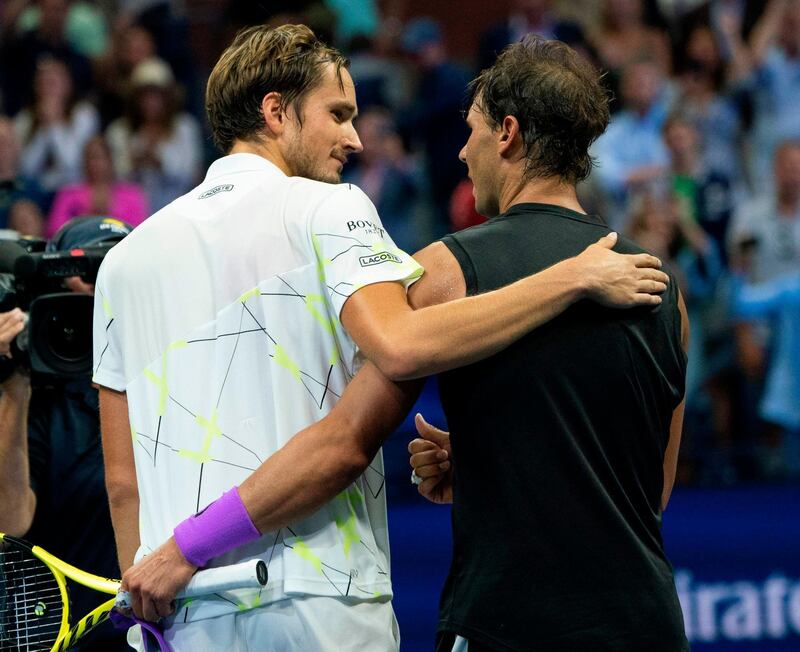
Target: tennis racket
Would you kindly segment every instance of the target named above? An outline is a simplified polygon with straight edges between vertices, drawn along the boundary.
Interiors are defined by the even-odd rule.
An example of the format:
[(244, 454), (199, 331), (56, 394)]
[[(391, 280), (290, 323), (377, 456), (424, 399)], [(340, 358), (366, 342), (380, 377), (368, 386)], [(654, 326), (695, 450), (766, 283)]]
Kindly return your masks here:
[[(41, 548), (14, 537), (0, 533), (0, 651), (45, 652), (61, 652), (70, 648), (87, 633), (108, 619), (113, 608), (127, 606), (124, 591), (117, 597), (120, 587), (120, 581), (100, 577), (79, 569), (59, 559)], [(238, 588), (257, 588), (267, 585), (267, 565), (259, 559), (239, 564), (200, 571), (192, 579), (178, 598), (195, 597)], [(113, 596), (72, 625), (66, 578), (96, 591)], [(165, 650), (163, 639), (152, 623), (140, 623), (154, 635), (159, 645)]]

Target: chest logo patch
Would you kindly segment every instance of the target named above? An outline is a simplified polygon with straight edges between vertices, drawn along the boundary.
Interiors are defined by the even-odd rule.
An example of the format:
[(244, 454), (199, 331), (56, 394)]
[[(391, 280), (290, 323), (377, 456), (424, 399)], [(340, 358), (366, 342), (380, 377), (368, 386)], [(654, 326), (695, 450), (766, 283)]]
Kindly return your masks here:
[(360, 257), (359, 262), (362, 267), (365, 267), (380, 264), (387, 262), (391, 262), (399, 264), (402, 263), (401, 258), (391, 253), (383, 251), (379, 253)]
[(219, 193), (224, 192), (228, 192), (234, 189), (234, 184), (222, 184), (214, 187), (206, 191), (199, 195), (198, 199), (203, 199), (211, 197)]

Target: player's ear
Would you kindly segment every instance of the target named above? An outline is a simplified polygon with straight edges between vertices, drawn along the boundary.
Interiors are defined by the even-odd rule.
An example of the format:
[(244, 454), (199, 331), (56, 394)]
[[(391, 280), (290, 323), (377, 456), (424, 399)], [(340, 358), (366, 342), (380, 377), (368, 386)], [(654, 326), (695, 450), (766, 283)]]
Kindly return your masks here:
[(520, 126), (518, 120), (513, 116), (509, 115), (504, 118), (499, 129), (499, 151), (500, 155), (506, 157), (510, 156), (521, 143), (521, 139)]
[(283, 104), (281, 94), (277, 92), (269, 92), (262, 98), (261, 107), (262, 115), (264, 119), (267, 131), (277, 136), (283, 133), (287, 117), (286, 114), (286, 108)]

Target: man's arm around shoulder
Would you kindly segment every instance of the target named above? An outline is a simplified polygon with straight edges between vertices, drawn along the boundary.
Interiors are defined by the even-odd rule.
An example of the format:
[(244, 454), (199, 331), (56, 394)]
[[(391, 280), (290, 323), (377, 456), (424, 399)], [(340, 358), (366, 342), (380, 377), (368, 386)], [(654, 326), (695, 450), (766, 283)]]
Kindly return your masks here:
[[(466, 298), (463, 274), (457, 261), (444, 244), (436, 242), (414, 256), (429, 271), (408, 290), (414, 307), (409, 305), (405, 291), (399, 283), (378, 283), (364, 287), (349, 297), (342, 308), (341, 323), (366, 355), (385, 375), (395, 380), (423, 377), (476, 362), (498, 352), (532, 330), (556, 317), (576, 301), (587, 298), (618, 307), (658, 304), (662, 300), (656, 295), (666, 289), (667, 276), (657, 269), (661, 261), (647, 254), (619, 255), (610, 250), (616, 242), (616, 234), (610, 234), (589, 247), (584, 252), (500, 289)], [(424, 306), (413, 298), (418, 293), (449, 297), (449, 303), (433, 302)], [(454, 279), (461, 279), (457, 288), (449, 285)], [(426, 291), (415, 289), (416, 285), (426, 287)], [(435, 276), (432, 285), (426, 276)]]

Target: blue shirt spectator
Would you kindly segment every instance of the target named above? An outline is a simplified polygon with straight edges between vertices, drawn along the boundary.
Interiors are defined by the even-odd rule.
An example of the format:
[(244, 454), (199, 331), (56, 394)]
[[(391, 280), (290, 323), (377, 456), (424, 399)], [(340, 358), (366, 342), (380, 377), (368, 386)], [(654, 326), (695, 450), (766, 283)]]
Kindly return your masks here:
[(737, 317), (748, 320), (757, 319), (769, 319), (773, 327), (772, 350), (760, 411), (763, 418), (788, 430), (800, 432), (800, 274), (784, 275), (766, 283), (751, 285), (740, 285), (735, 295), (734, 312)]
[(629, 193), (664, 181), (669, 161), (668, 153), (662, 138), (662, 128), (667, 116), (669, 91), (663, 83), (660, 71), (654, 63), (641, 60), (625, 70), (623, 81), (623, 110), (614, 116), (607, 130), (596, 142), (592, 151), (598, 162), (596, 173), (600, 187), (606, 194), (612, 208), (609, 218), (616, 228), (614, 217), (624, 214)]

